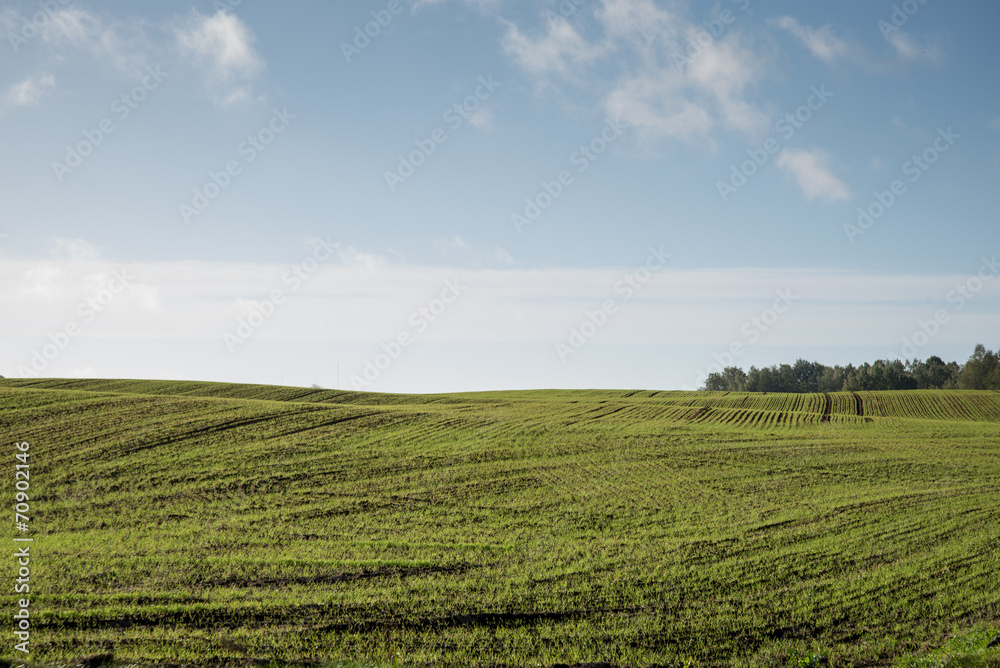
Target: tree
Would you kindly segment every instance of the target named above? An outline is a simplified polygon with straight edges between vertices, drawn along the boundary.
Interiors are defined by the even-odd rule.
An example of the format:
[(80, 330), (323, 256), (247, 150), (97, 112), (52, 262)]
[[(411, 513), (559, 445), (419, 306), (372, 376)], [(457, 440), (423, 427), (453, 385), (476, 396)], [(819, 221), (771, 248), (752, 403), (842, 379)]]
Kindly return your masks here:
[[(833, 367), (824, 367), (819, 377), (817, 391), (822, 392), (837, 392), (844, 391), (844, 385), (848, 370), (838, 365)], [(850, 369), (854, 369), (851, 365)]]
[(1000, 389), (1000, 354), (987, 350), (983, 344), (977, 344), (972, 355), (962, 370), (959, 380), (959, 386), (963, 389), (974, 389), (978, 390), (993, 389)]
[(797, 360), (792, 368), (792, 382), (797, 389), (793, 390), (799, 392), (815, 392), (819, 391), (819, 380), (826, 367), (818, 362), (809, 362), (801, 358)]
[(704, 388), (709, 391), (722, 391), (741, 392), (746, 391), (747, 385), (747, 374), (737, 367), (726, 367), (722, 373), (713, 373), (709, 375)]
[(946, 363), (939, 357), (933, 356), (922, 362), (915, 360), (907, 363), (907, 369), (910, 374), (917, 382), (918, 389), (957, 389), (961, 368), (954, 362)]
[(917, 382), (907, 371), (901, 360), (877, 360), (872, 364), (866, 363), (848, 373), (844, 386), (844, 391), (904, 390), (909, 389), (917, 389)]
[(767, 392), (824, 392), (925, 389), (1000, 389), (1000, 350), (993, 352), (978, 343), (972, 355), (964, 367), (953, 361), (946, 363), (939, 357), (933, 356), (922, 362), (916, 359), (907, 361), (882, 359), (869, 364), (828, 367), (818, 362), (797, 359), (793, 365), (783, 364), (759, 368), (752, 365), (747, 373), (736, 367), (727, 367), (720, 373), (710, 374), (704, 390)]

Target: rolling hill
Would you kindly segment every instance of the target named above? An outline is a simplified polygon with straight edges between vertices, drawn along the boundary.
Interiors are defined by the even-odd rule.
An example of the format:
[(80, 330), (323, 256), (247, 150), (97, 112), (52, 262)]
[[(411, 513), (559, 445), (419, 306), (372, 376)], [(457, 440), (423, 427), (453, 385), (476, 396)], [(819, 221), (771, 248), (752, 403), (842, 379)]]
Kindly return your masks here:
[(1000, 620), (1000, 392), (882, 392), (803, 395), (618, 391), (531, 391), (409, 396), (199, 382), (0, 379), (0, 421), (12, 461), (20, 441), (30, 443), (30, 495), (31, 579), (32, 660), (56, 661), (107, 650), (132, 663), (244, 665), (247, 656), (290, 661), (339, 659), (435, 666), (547, 666), (604, 661), (616, 666), (686, 665), (806, 665), (822, 656), (833, 665), (875, 665), (940, 644), (953, 631)]

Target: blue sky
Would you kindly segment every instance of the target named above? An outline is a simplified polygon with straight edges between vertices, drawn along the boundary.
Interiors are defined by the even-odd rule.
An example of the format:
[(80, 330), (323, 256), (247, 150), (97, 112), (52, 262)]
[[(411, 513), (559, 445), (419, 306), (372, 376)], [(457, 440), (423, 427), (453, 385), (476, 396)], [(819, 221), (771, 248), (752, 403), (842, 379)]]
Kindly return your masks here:
[(4, 127), (0, 172), (0, 371), (3, 375), (182, 378), (416, 392), (545, 387), (682, 389), (699, 385), (713, 364), (766, 365), (805, 357), (829, 364), (935, 355), (965, 361), (977, 341), (995, 349), (1000, 318), (996, 217), (1000, 179), (1000, 89), (996, 71), (1000, 6), (984, 2), (667, 2), (660, 0), (408, 0), (346, 3), (241, 1), (137, 3), (50, 0), (0, 4), (0, 126)]

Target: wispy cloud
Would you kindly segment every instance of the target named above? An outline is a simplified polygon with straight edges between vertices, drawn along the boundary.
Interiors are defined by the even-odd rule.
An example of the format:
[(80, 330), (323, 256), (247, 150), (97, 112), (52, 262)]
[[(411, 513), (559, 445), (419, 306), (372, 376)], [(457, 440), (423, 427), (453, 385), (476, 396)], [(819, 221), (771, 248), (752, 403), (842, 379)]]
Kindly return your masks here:
[(926, 135), (924, 131), (918, 128), (914, 128), (901, 118), (897, 116), (892, 118), (889, 122), (890, 125), (906, 135), (915, 136), (921, 136)]
[(39, 29), (42, 42), (61, 51), (68, 48), (84, 50), (97, 59), (106, 59), (120, 70), (133, 74), (145, 68), (150, 44), (143, 30), (143, 23), (138, 21), (124, 22), (107, 20), (94, 13), (75, 7), (70, 7), (50, 12), (50, 19)]
[(943, 60), (943, 49), (928, 38), (922, 41), (896, 27), (885, 35), (886, 42), (892, 47), (894, 58), (888, 60), (883, 56), (877, 56), (858, 42), (838, 36), (831, 25), (825, 25), (819, 28), (801, 24), (796, 18), (788, 16), (783, 16), (773, 21), (773, 25), (791, 34), (808, 50), (817, 58), (831, 65), (841, 62), (847, 62), (864, 66), (869, 70), (888, 72), (894, 70), (896, 66), (917, 62), (936, 64)]
[(32, 76), (7, 88), (0, 93), (0, 116), (18, 107), (32, 107), (37, 106), (43, 97), (55, 87), (55, 79), (50, 73), (36, 76)]
[(98, 248), (92, 244), (82, 239), (57, 238), (50, 253), (55, 258), (61, 260), (86, 261), (95, 261), (101, 259), (101, 254)]
[(203, 68), (209, 93), (218, 104), (227, 105), (251, 99), (252, 91), (252, 81), (264, 67), (264, 61), (254, 46), (255, 37), (251, 29), (234, 14), (220, 9), (216, 14), (208, 17), (193, 10), (183, 25), (174, 28), (179, 51)]
[(585, 40), (567, 20), (561, 18), (551, 21), (545, 34), (535, 38), (525, 35), (515, 23), (507, 22), (507, 31), (502, 41), (502, 46), (505, 53), (513, 58), (520, 67), (530, 74), (541, 77), (548, 75), (557, 75), (564, 78), (574, 78), (579, 66), (595, 60), (604, 54), (604, 50), (601, 46), (591, 44)]
[(793, 178), (803, 193), (807, 200), (819, 199), (828, 202), (849, 200), (850, 191), (846, 184), (833, 175), (830, 169), (830, 157), (822, 150), (786, 149), (777, 156), (776, 165)]
[(802, 25), (793, 17), (785, 16), (776, 20), (776, 24), (793, 35), (815, 56), (828, 63), (847, 57), (857, 52), (860, 47), (850, 45), (845, 41), (833, 34), (832, 26), (826, 25), (818, 29)]
[(490, 131), (493, 129), (494, 117), (491, 111), (484, 108), (480, 108), (471, 114), (469, 118), (469, 124), (478, 129), (486, 131)]
[[(463, 0), (466, 4), (476, 6), (483, 10), (494, 10), (500, 6), (503, 0)], [(414, 0), (413, 7), (414, 12), (424, 8), (440, 4), (446, 0)]]
[(943, 50), (940, 46), (927, 40), (921, 41), (901, 30), (889, 31), (886, 39), (894, 49), (898, 60), (902, 62), (907, 62), (923, 60), (929, 63), (936, 64), (942, 60), (944, 55)]
[[(37, 34), (24, 44), (23, 49), (33, 48), (40, 59), (50, 65), (47, 69), (56, 70), (82, 52), (101, 62), (109, 63), (119, 71), (132, 77), (141, 76), (153, 57), (159, 63), (179, 56), (201, 68), (205, 88), (213, 101), (223, 106), (252, 98), (254, 80), (265, 67), (265, 61), (255, 47), (255, 37), (250, 28), (235, 14), (221, 9), (209, 17), (193, 10), (186, 16), (152, 23), (139, 19), (113, 20), (94, 12), (72, 6), (46, 11), (46, 22), (37, 26)], [(0, 25), (12, 29), (21, 25), (24, 17), (8, 8), (0, 14)], [(25, 100), (30, 100), (47, 81), (43, 76), (27, 82), (22, 91)], [(149, 39), (147, 30), (160, 38)], [(17, 106), (6, 100), (8, 107)]]
[(477, 248), (457, 235), (451, 238), (446, 237), (437, 239), (432, 243), (438, 251), (442, 258), (448, 258), (459, 257), (471, 262), (472, 266), (493, 265), (507, 266), (514, 264), (513, 258), (505, 249), (497, 247), (492, 250), (486, 250)]
[[(545, 33), (530, 39), (518, 25), (508, 21), (503, 43), (505, 51), (523, 70), (541, 84), (563, 82), (597, 92), (600, 106), (611, 116), (629, 124), (645, 141), (672, 139), (714, 147), (713, 131), (720, 128), (753, 136), (767, 126), (766, 116), (747, 99), (747, 89), (767, 72), (766, 63), (746, 43), (735, 27), (704, 42), (704, 27), (649, 0), (603, 0), (595, 13), (596, 35), (584, 35), (576, 13), (569, 17), (549, 17)], [(680, 56), (690, 51), (691, 44), (699, 44), (697, 57)]]

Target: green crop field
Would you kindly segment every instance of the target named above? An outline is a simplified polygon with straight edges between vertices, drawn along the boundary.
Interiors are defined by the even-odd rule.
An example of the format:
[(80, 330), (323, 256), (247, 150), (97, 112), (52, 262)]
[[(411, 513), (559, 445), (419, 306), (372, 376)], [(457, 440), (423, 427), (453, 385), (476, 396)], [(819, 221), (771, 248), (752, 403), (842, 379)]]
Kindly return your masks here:
[[(8, 505), (13, 523), (16, 442), (30, 443), (29, 531), (31, 543), (30, 581), (31, 661), (53, 663), (110, 650), (123, 663), (246, 665), (247, 658), (402, 666), (546, 666), (606, 662), (614, 666), (828, 665), (1000, 665), (999, 648), (983, 650), (1000, 623), (1000, 392), (918, 391), (803, 395), (608, 391), (537, 391), (411, 396), (188, 382), (29, 380), (0, 380), (0, 425), (8, 446)], [(972, 658), (949, 659), (943, 647), (954, 633), (969, 633)], [(0, 656), (18, 660), (11, 631)], [(9, 556), (7, 570), (12, 593), (17, 562)], [(8, 593), (8, 612), (19, 597)]]

